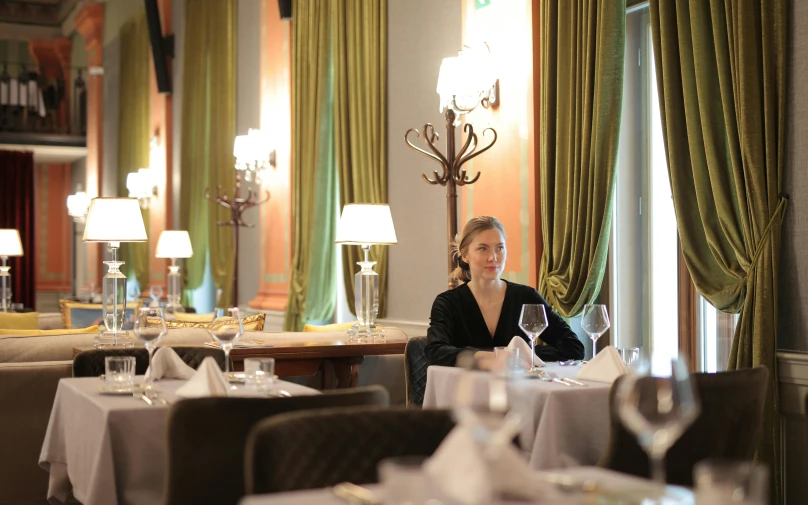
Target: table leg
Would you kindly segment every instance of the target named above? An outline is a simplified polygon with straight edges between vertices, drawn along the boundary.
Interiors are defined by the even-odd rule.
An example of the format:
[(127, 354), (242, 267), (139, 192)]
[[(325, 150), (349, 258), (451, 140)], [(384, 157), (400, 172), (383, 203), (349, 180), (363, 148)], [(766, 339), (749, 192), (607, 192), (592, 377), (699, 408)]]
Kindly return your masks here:
[(358, 381), (358, 370), (359, 366), (363, 361), (364, 357), (351, 357), (347, 358), (332, 358), (331, 360), (337, 380), (337, 388), (353, 388), (357, 387)]

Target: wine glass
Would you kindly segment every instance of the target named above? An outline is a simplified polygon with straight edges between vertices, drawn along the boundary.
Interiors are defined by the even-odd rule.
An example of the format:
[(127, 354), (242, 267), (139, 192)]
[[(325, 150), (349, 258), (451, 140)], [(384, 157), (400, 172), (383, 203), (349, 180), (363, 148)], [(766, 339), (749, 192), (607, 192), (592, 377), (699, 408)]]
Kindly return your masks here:
[(593, 342), (593, 356), (597, 353), (596, 342), (610, 327), (610, 322), (606, 306), (602, 304), (585, 304), (583, 311), (581, 323), (581, 327), (589, 336)]
[(152, 358), (155, 348), (166, 334), (167, 329), (162, 308), (142, 307), (138, 312), (134, 322), (133, 330), (137, 339), (144, 344), (148, 352), (149, 364), (149, 370), (144, 385), (144, 389), (149, 390), (153, 389), (153, 377)]
[(627, 429), (636, 435), (639, 444), (647, 454), (652, 464), (652, 478), (663, 487), (666, 482), (664, 460), (665, 455), (670, 448), (700, 413), (700, 405), (685, 361), (681, 359), (658, 361), (645, 360), (640, 363), (636, 374), (630, 374), (624, 377), (618, 387), (616, 398), (618, 414)]
[(519, 326), (528, 336), (531, 342), (531, 366), (530, 371), (535, 371), (539, 369), (535, 364), (535, 341), (543, 331), (548, 327), (548, 322), (544, 304), (524, 304), (520, 315)]
[(234, 307), (226, 309), (219, 308), (215, 309), (215, 317), (208, 326), (207, 331), (220, 345), (225, 354), (225, 375), (229, 377), (229, 354), (234, 344), (244, 333), (243, 325), (238, 308)]

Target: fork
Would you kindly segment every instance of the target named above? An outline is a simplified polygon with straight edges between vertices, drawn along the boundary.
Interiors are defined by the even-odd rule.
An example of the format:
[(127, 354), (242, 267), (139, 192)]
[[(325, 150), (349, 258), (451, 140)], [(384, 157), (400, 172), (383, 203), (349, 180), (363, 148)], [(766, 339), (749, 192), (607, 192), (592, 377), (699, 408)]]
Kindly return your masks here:
[[(548, 372), (548, 374), (551, 378), (554, 381), (571, 387), (574, 383), (570, 381), (569, 383), (567, 378), (560, 378), (556, 373), (552, 372)], [(582, 383), (577, 383), (580, 384)]]
[(556, 382), (564, 385), (568, 387), (572, 387), (572, 384), (566, 382), (560, 378), (555, 373), (551, 372), (544, 372), (539, 376), (543, 381), (550, 382)]

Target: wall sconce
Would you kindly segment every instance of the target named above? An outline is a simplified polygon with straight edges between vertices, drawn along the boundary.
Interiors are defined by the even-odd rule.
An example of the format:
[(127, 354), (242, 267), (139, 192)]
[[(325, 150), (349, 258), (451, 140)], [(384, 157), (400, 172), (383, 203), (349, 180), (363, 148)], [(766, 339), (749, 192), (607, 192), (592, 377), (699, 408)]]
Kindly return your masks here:
[(244, 180), (248, 182), (255, 182), (260, 185), (266, 178), (269, 167), (277, 168), (276, 155), (276, 151), (268, 148), (269, 142), (268, 137), (258, 129), (249, 129), (248, 134), (235, 137), (233, 154), (236, 159), (235, 166), (236, 170), (244, 173)]
[(128, 196), (131, 198), (137, 198), (139, 204), (142, 209), (148, 209), (150, 204), (151, 197), (157, 195), (157, 186), (152, 169), (147, 168), (141, 168), (136, 172), (128, 173), (126, 185), (129, 192)]
[(473, 111), (479, 103), (485, 108), (499, 105), (499, 80), (494, 77), (489, 48), (485, 43), (485, 49), (466, 46), (454, 57), (444, 58), (441, 65), (436, 91), (440, 96), (440, 112), (444, 112), (448, 109), (453, 109), (459, 123), (459, 115)]
[(90, 198), (86, 192), (81, 191), (81, 186), (78, 184), (76, 193), (68, 196), (66, 202), (68, 213), (75, 223), (84, 223), (86, 219), (87, 214), (90, 203)]

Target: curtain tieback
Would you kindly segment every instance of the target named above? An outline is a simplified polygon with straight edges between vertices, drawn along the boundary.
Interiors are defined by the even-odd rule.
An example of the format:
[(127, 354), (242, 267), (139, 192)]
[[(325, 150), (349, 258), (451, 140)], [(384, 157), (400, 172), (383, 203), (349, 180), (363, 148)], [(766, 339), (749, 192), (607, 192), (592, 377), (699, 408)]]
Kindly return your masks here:
[(781, 217), (784, 212), (788, 202), (789, 196), (788, 194), (781, 193), (779, 196), (779, 202), (766, 227), (757, 246), (746, 276), (748, 278), (755, 268), (759, 257), (763, 251), (763, 247), (768, 239), (770, 231), (774, 223), (776, 218)]

